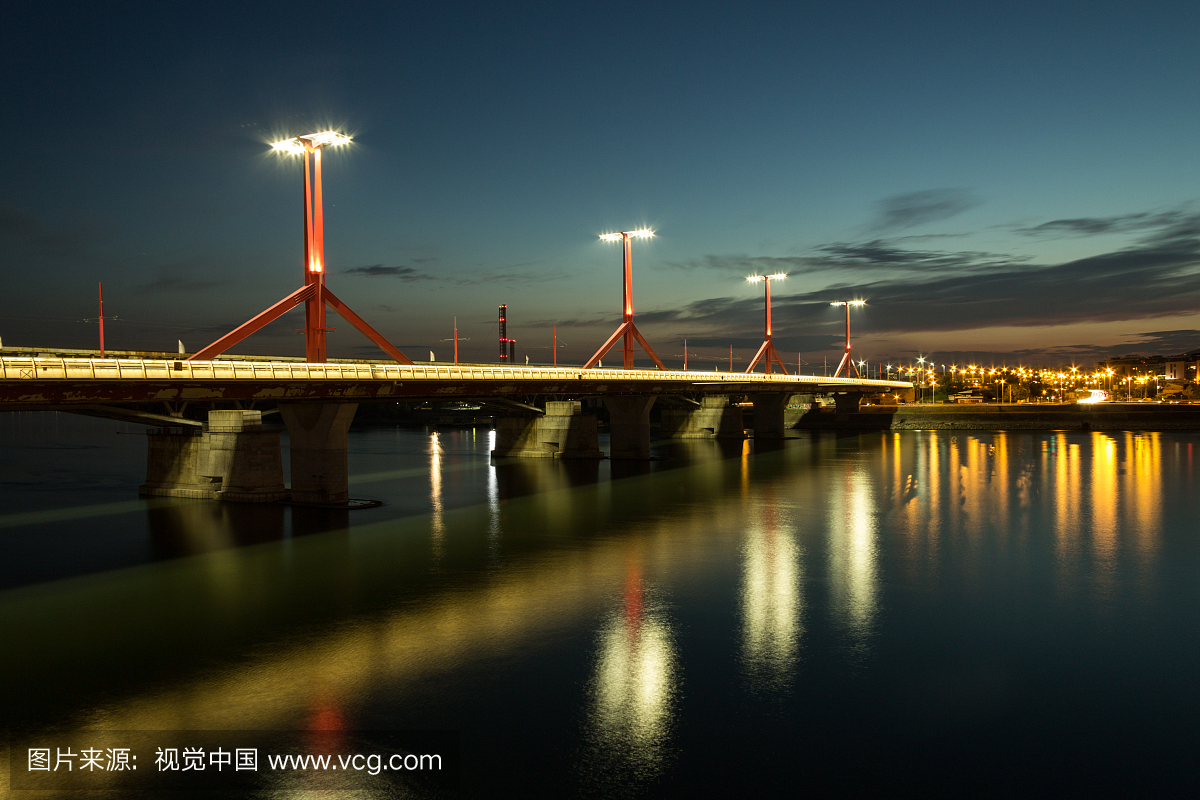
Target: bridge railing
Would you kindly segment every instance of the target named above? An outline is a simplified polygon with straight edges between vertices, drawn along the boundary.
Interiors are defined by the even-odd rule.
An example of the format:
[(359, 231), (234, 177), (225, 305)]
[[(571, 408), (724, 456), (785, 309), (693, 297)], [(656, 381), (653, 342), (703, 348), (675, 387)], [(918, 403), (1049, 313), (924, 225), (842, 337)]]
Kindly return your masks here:
[(389, 364), (163, 360), (56, 358), (0, 358), (0, 379), (7, 381), (54, 380), (97, 381), (223, 381), (234, 380), (263, 381), (388, 381), (537, 381), (638, 382), (704, 384), (728, 383), (732, 384), (761, 383), (803, 385), (807, 384), (894, 387), (906, 387), (912, 385), (904, 382), (803, 375), (798, 376), (669, 370), (582, 369), (578, 367), (413, 365)]

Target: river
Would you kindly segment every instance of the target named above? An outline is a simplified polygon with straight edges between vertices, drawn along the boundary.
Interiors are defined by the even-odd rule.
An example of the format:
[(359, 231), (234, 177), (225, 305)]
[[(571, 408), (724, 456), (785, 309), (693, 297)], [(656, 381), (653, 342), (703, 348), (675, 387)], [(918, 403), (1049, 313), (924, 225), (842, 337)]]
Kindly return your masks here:
[[(398, 771), (249, 770), (220, 796), (298, 797), (323, 787), (353, 790), (338, 797), (529, 797), (753, 797), (812, 791), (907, 793), (1156, 795), (1194, 777), (1200, 685), (1200, 539), (1193, 469), (1200, 433), (946, 432), (804, 433), (777, 443), (656, 441), (653, 462), (490, 459), (487, 429), (354, 428), (349, 436), (351, 495), (384, 502), (382, 507), (349, 511), (137, 497), (147, 452), (142, 427), (53, 413), (0, 416), (0, 622), (8, 768), (58, 797), (82, 786), (156, 796), (129, 773), (75, 769), (68, 783), (27, 769), (30, 748), (112, 747), (113, 732), (152, 745), (178, 731), (206, 732), (207, 742), (286, 730), (291, 751), (397, 746), (388, 732), (406, 731), (408, 747), (445, 747), (454, 768), (435, 778)], [(208, 773), (175, 774), (179, 788), (207, 788)], [(139, 780), (151, 780), (154, 761), (139, 760)]]

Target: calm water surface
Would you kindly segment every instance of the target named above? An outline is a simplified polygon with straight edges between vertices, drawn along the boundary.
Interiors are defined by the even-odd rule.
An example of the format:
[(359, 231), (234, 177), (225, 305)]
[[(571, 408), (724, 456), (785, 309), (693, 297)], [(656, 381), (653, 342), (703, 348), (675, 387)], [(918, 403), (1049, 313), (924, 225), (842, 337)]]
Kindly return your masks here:
[[(11, 414), (0, 417), (0, 615), (4, 727), (17, 760), (36, 743), (98, 731), (453, 730), (461, 741), (461, 789), (445, 790), (384, 773), (337, 797), (479, 796), (636, 797), (757, 796), (865, 788), (889, 796), (951, 789), (961, 794), (1164, 794), (1196, 783), (1200, 697), (1200, 543), (1194, 475), (1200, 433), (930, 433), (810, 434), (775, 445), (658, 442), (653, 463), (490, 460), (488, 431), (363, 428), (350, 432), (351, 495), (384, 500), (382, 508), (349, 512), (135, 497), (144, 473), (146, 443), (140, 427), (54, 414)], [(292, 774), (259, 783), (262, 796), (296, 797), (330, 786), (324, 775)]]

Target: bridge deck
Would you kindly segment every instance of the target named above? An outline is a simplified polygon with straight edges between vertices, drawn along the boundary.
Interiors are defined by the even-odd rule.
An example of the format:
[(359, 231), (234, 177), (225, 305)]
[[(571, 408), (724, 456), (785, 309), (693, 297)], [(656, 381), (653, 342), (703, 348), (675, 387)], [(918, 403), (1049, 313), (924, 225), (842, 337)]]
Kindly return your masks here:
[(576, 395), (692, 393), (713, 394), (780, 392), (882, 391), (912, 387), (906, 382), (797, 375), (714, 372), (463, 365), (404, 365), (392, 363), (327, 363), (68, 358), (5, 358), (0, 358), (0, 409), (78, 403), (141, 403), (158, 401), (343, 399), (353, 401), (432, 397), (461, 397), (524, 394), (569, 394)]

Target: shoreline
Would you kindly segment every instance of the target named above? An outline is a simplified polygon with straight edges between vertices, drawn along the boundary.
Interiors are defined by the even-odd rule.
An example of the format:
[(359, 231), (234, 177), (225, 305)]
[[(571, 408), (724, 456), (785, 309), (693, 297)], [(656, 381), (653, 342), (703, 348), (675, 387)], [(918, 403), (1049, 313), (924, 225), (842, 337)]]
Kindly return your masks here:
[(1200, 406), (1126, 403), (1107, 403), (1090, 405), (1073, 404), (1053, 405), (935, 405), (867, 406), (854, 413), (840, 413), (830, 407), (787, 412), (787, 427), (795, 429), (882, 430), (1051, 430), (1102, 431), (1138, 430), (1200, 430)]

